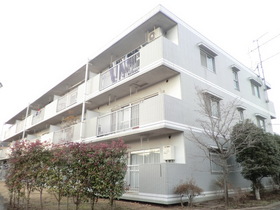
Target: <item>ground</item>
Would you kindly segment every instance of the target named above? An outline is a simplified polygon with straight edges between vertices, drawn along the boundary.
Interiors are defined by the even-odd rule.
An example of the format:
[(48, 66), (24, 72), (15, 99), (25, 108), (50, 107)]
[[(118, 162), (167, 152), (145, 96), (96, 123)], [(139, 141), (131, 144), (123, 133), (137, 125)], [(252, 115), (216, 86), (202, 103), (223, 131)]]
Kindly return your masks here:
[[(231, 209), (276, 209), (280, 209), (280, 192), (267, 192), (262, 194), (262, 201), (256, 201), (252, 195), (248, 194), (245, 196), (239, 196), (236, 198), (231, 198)], [(183, 208), (179, 205), (172, 205), (168, 206), (151, 204), (126, 201), (117, 200), (115, 203), (115, 210), (138, 210), (142, 209), (149, 210), (178, 210)], [(217, 199), (217, 200), (200, 203), (196, 203), (192, 209), (199, 210), (220, 210), (224, 209), (222, 199)], [(52, 210), (57, 209), (57, 203), (54, 197), (48, 193), (44, 193), (43, 200), (44, 198), (44, 210)], [(4, 183), (0, 181), (0, 196), (2, 196), (2, 200), (0, 197), (0, 203), (9, 203), (9, 193)], [(31, 197), (31, 201), (32, 209), (40, 209), (39, 192), (33, 192)], [(95, 206), (95, 210), (105, 210), (110, 209), (107, 199), (99, 199)], [(61, 210), (71, 209), (75, 209), (71, 199), (68, 200), (68, 209), (67, 206), (67, 199), (63, 199), (61, 206)], [(84, 204), (79, 208), (82, 210), (90, 209), (89, 204)], [(183, 209), (189, 209), (191, 208), (185, 207)]]

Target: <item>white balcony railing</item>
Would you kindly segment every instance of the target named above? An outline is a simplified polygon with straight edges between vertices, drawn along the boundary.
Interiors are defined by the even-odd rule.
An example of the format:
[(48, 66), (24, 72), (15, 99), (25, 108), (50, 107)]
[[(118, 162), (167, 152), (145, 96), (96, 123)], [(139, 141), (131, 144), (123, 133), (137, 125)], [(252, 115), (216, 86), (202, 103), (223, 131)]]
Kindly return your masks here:
[(53, 140), (52, 143), (55, 144), (63, 144), (68, 142), (72, 142), (79, 139), (80, 129), (80, 123), (78, 123), (74, 125), (68, 127), (54, 132), (53, 136)]
[(35, 124), (39, 123), (41, 121), (44, 119), (44, 110), (45, 112), (44, 108), (42, 109), (41, 109), (35, 112), (33, 115), (32, 121), (32, 125)]
[(139, 104), (135, 104), (107, 114), (98, 117), (97, 122), (98, 127), (97, 132), (97, 136), (107, 135), (110, 134), (115, 133), (129, 129), (138, 127), (139, 125)]
[(75, 89), (68, 93), (58, 99), (57, 108), (57, 112), (58, 112), (72, 105), (77, 102), (78, 92), (78, 88)]
[(100, 90), (102, 90), (126, 78), (132, 75), (137, 72), (138, 72), (139, 68), (140, 60), (140, 53), (138, 52), (135, 54), (122, 61), (116, 65), (112, 67), (108, 70), (102, 73), (100, 77)]

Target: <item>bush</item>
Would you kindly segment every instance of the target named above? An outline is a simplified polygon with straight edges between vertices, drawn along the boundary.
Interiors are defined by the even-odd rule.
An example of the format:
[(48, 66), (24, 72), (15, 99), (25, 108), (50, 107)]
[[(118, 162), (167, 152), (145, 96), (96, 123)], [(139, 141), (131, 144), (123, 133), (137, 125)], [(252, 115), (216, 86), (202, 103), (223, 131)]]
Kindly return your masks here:
[(189, 206), (192, 206), (194, 198), (202, 193), (204, 191), (199, 187), (198, 187), (193, 179), (190, 180), (185, 182), (186, 183), (180, 184), (174, 189), (174, 193), (177, 194), (179, 194), (181, 198), (181, 205), (183, 208), (183, 197), (185, 194), (188, 198)]

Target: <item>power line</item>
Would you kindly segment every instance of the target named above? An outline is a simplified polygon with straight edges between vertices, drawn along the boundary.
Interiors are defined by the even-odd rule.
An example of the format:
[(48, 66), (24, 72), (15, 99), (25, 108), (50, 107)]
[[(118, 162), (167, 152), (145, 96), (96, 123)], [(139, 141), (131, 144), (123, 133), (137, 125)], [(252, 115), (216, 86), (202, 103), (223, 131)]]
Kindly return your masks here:
[(264, 62), (280, 54), (280, 51), (275, 54), (263, 60), (262, 62)]
[[(280, 34), (279, 34), (275, 36), (263, 43), (259, 45), (257, 45), (259, 46), (255, 48), (250, 51), (251, 52), (252, 52), (258, 49), (258, 47), (260, 47), (266, 44), (271, 41), (280, 36)], [(256, 41), (257, 43), (259, 39), (263, 37), (263, 36), (267, 34), (266, 32), (265, 34), (259, 37), (258, 39), (254, 40), (254, 43)]]

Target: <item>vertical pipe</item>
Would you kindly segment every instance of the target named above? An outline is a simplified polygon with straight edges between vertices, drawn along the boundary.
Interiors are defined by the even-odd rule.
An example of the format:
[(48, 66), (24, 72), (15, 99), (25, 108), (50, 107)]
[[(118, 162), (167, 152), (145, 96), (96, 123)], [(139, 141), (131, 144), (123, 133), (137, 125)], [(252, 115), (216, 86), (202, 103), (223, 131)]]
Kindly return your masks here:
[(80, 131), (80, 141), (82, 141), (83, 137), (83, 133), (85, 118), (84, 120), (85, 116), (85, 109), (87, 90), (87, 85), (88, 75), (89, 59), (86, 65), (84, 85), (84, 94), (82, 106), (81, 122)]
[(25, 117), (24, 122), (23, 129), (22, 138), (23, 140), (26, 132), (26, 125), (27, 121), (26, 123), (28, 115), (30, 106), (30, 104), (28, 104)]

